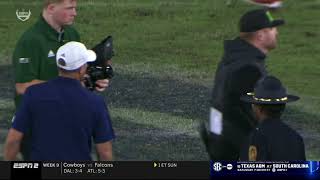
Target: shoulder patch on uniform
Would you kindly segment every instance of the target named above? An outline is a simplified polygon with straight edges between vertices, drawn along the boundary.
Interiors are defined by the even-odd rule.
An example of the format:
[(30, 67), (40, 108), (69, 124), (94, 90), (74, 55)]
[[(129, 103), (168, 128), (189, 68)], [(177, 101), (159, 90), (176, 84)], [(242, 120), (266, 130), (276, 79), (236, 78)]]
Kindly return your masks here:
[(251, 145), (250, 144), (248, 153), (249, 161), (256, 161), (257, 157), (257, 150), (256, 146)]
[(29, 63), (29, 60), (31, 59), (27, 58), (19, 58), (19, 63), (24, 64)]
[(53, 57), (56, 55), (54, 53), (51, 49), (48, 54), (48, 58)]

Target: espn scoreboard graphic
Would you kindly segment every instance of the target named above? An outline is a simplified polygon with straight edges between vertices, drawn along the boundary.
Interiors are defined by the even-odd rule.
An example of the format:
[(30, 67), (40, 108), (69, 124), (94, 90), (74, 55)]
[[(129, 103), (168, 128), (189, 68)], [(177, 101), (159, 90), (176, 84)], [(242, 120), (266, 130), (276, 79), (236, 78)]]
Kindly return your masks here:
[(16, 162), (0, 162), (0, 179), (21, 179), (27, 177), (31, 179), (151, 179), (155, 178), (162, 179), (172, 179), (173, 177), (177, 179), (209, 179), (209, 167), (210, 163), (205, 161), (185, 161), (181, 162), (175, 161), (119, 161), (121, 162), (113, 161), (89, 161), (83, 162), (79, 161), (73, 162), (22, 162), (24, 161)]
[(149, 161), (120, 161), (100, 162), (96, 161), (80, 162), (26, 162), (22, 161), (16, 162), (8, 162), (0, 161), (0, 179), (20, 179), (26, 177), (33, 179), (118, 179), (176, 179), (214, 179), (217, 177), (244, 176), (248, 177), (263, 176), (267, 177), (272, 176), (283, 176), (281, 175), (296, 177), (311, 177), (320, 178), (320, 163), (316, 161), (264, 162), (245, 162), (223, 161)]

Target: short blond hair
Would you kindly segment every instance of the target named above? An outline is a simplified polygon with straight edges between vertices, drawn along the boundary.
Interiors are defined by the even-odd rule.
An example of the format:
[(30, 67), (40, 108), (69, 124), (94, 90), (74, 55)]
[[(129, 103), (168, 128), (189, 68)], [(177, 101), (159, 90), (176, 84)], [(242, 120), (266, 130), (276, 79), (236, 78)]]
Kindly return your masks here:
[(43, 7), (46, 8), (51, 4), (56, 3), (60, 3), (64, 1), (65, 0), (44, 0)]

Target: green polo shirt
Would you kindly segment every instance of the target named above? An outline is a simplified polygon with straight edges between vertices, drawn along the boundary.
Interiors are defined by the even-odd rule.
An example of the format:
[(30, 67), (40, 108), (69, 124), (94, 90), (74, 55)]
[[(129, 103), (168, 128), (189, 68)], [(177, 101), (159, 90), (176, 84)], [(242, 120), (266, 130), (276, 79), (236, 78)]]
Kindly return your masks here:
[[(38, 21), (23, 34), (17, 43), (16, 47), (14, 51), (12, 59), (13, 63), (15, 79), (15, 83), (22, 83), (29, 82), (35, 79), (44, 80), (46, 81), (58, 76), (58, 72), (56, 64), (55, 55), (59, 47), (66, 43), (70, 41), (80, 41), (80, 37), (79, 34), (73, 27), (69, 26), (64, 27), (63, 33), (59, 33), (54, 29), (46, 22), (42, 16), (41, 16)], [(21, 96), (16, 94), (15, 98), (15, 102), (16, 108), (20, 104)]]

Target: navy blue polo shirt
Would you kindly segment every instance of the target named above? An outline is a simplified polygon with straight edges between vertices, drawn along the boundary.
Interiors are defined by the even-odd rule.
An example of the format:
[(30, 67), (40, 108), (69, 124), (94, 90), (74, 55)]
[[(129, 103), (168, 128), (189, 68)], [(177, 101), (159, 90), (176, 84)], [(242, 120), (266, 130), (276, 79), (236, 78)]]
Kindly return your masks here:
[(20, 132), (25, 133), (27, 129), (32, 129), (31, 143), (31, 160), (91, 160), (91, 149), (92, 139), (96, 144), (106, 142), (115, 138), (110, 118), (107, 107), (103, 99), (99, 96), (89, 91), (81, 85), (79, 81), (73, 79), (61, 77), (58, 77), (47, 82), (29, 87), (23, 97), (23, 101), (16, 114), (12, 127)]

